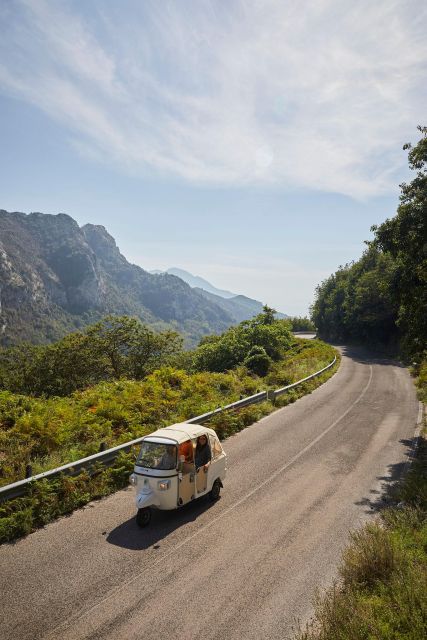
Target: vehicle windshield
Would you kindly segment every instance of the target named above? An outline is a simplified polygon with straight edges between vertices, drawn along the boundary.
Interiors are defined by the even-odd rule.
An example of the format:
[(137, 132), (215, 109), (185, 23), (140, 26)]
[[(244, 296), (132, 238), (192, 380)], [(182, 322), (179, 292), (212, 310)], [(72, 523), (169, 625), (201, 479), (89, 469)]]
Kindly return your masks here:
[(165, 444), (143, 441), (136, 463), (138, 465), (146, 468), (168, 470), (176, 469), (177, 464), (177, 450), (175, 445)]

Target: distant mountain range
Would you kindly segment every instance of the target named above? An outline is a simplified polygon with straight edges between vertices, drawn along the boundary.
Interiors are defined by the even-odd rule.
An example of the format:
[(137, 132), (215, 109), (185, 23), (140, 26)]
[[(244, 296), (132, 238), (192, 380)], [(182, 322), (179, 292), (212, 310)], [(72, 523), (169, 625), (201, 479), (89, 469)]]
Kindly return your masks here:
[[(27, 214), (0, 210), (0, 343), (4, 345), (16, 344), (24, 340), (35, 342), (47, 342), (55, 340), (70, 332), (93, 322), (110, 313), (132, 315), (157, 328), (173, 327), (184, 334), (189, 345), (194, 344), (204, 335), (222, 331), (240, 320), (247, 298), (237, 296), (228, 300), (211, 292), (191, 287), (183, 279), (171, 274), (152, 274), (137, 266), (129, 263), (119, 250), (114, 239), (103, 226), (88, 224), (80, 228), (76, 221), (66, 214), (51, 215), (40, 213)], [(237, 312), (237, 306), (227, 307), (237, 297), (242, 312)]]
[[(166, 273), (177, 276), (189, 284), (193, 288), (198, 288), (223, 298), (232, 298), (238, 295), (226, 290), (219, 289), (203, 278), (192, 274), (182, 269), (173, 267), (166, 270)], [(160, 271), (153, 271), (150, 273), (163, 273)]]
[[(218, 305), (238, 323), (260, 313), (263, 308), (263, 303), (257, 300), (225, 290), (219, 289), (203, 278), (194, 275), (185, 270), (173, 267), (168, 269), (165, 272), (157, 271), (150, 272), (156, 274), (166, 273), (179, 277), (204, 296), (208, 300)], [(277, 318), (283, 318), (290, 317), (278, 311)]]

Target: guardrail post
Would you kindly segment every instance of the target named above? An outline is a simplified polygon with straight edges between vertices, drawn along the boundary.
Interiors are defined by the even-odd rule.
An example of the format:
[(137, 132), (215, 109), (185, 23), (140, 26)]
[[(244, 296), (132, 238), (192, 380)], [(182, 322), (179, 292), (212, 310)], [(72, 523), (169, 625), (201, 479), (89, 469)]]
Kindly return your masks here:
[(268, 390), (267, 393), (267, 400), (271, 402), (274, 406), (275, 402), (275, 396), (276, 398), (275, 390)]
[(32, 466), (31, 464), (27, 464), (25, 470), (25, 477), (26, 479), (32, 477)]
[(102, 452), (107, 450), (107, 446), (105, 442), (101, 442), (99, 448), (99, 452)]

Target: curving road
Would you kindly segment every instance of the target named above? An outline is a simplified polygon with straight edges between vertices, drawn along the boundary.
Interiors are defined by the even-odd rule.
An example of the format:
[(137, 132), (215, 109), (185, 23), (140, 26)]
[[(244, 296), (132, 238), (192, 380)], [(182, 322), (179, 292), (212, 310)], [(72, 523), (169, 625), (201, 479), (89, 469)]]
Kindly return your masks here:
[(341, 367), (336, 375), (310, 395), (269, 416), (225, 442), (229, 469), (221, 499), (213, 505), (204, 500), (173, 513), (157, 512), (148, 531), (139, 531), (134, 522), (133, 491), (129, 488), (72, 514), (12, 545), (0, 547), (1, 620), (0, 637), (4, 640), (32, 640), (43, 638), (157, 639), (174, 637), (233, 640), (292, 638), (296, 617), (305, 622), (309, 616), (314, 589), (331, 583), (349, 530), (373, 514), (384, 487), (401, 473), (413, 440), (418, 405), (408, 372), (397, 364), (370, 356), (366, 352), (344, 348)]

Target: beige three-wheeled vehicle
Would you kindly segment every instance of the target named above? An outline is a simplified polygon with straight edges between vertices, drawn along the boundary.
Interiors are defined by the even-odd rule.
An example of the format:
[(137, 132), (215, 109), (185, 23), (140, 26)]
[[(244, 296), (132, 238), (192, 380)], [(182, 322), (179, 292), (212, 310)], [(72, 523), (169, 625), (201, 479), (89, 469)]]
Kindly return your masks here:
[(140, 451), (135, 463), (134, 471), (130, 477), (130, 482), (136, 489), (137, 523), (142, 527), (149, 524), (151, 517), (151, 509), (170, 510), (176, 509), (208, 493), (211, 500), (217, 500), (226, 474), (226, 457), (215, 431), (200, 425), (185, 423), (178, 423), (154, 432), (143, 439)]

